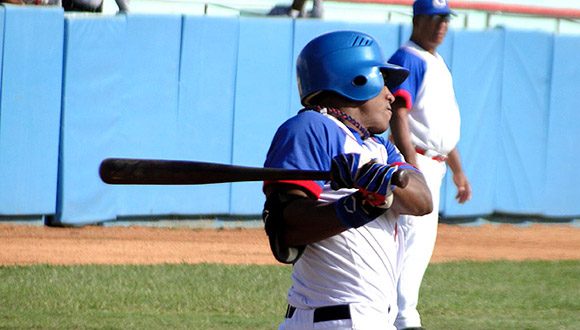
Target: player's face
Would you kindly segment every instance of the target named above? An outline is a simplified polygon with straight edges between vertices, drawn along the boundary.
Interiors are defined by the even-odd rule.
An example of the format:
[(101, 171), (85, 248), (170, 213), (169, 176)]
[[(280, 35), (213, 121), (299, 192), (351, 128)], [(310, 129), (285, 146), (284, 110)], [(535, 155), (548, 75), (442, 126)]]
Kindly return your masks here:
[(380, 93), (375, 97), (367, 101), (360, 106), (360, 115), (359, 122), (366, 127), (369, 132), (375, 134), (380, 134), (384, 132), (388, 129), (390, 119), (392, 115), (391, 105), (395, 99), (387, 87), (383, 87)]
[(434, 15), (430, 16), (424, 15), (418, 16), (418, 23), (416, 27), (419, 36), (421, 40), (422, 46), (427, 49), (434, 49), (442, 43), (447, 33), (450, 19), (450, 15)]

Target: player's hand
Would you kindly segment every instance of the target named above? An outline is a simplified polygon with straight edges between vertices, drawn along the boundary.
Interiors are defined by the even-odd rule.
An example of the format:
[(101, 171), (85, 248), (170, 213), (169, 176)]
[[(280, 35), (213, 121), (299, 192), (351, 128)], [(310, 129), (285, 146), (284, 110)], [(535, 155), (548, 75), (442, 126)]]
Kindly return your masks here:
[(375, 207), (390, 208), (393, 199), (392, 192), (395, 188), (391, 183), (393, 175), (399, 168), (399, 166), (394, 164), (390, 165), (372, 162), (366, 164), (359, 170), (355, 179), (355, 185), (364, 197), (367, 203)]
[(360, 159), (360, 154), (352, 153), (346, 154), (341, 154), (333, 158), (331, 164), (331, 189), (336, 190), (343, 188), (354, 188), (354, 181), (357, 175)]
[(462, 204), (471, 199), (472, 193), (471, 187), (469, 182), (466, 176), (462, 173), (453, 173), (453, 181), (457, 188), (457, 194), (455, 198), (458, 202)]

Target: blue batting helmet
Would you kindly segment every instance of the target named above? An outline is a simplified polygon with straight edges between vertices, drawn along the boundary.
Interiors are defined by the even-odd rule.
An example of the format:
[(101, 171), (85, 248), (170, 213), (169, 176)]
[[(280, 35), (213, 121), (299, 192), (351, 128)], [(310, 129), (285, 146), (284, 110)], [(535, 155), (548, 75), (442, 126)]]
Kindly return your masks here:
[(384, 57), (378, 43), (369, 35), (354, 31), (338, 31), (322, 35), (309, 42), (303, 49), (297, 59), (297, 70), (298, 88), (303, 106), (309, 106), (313, 97), (324, 91), (330, 91), (335, 92), (349, 99), (357, 101), (365, 101), (376, 97), (385, 85), (390, 88), (400, 85), (407, 77), (409, 73), (407, 69), (388, 63)]

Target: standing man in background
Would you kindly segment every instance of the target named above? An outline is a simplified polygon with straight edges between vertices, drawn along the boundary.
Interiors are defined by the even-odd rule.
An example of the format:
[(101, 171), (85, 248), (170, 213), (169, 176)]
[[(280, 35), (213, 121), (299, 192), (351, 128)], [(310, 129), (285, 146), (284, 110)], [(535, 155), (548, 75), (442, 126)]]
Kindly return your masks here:
[(409, 78), (392, 91), (396, 99), (393, 105), (393, 115), (390, 122), (392, 139), (407, 161), (422, 171), (432, 194), (433, 212), (424, 216), (401, 216), (401, 226), (405, 234), (405, 253), (401, 275), (398, 285), (398, 304), (399, 310), (396, 322), (397, 329), (422, 329), (420, 316), (417, 309), (420, 286), (434, 248), (437, 234), (440, 193), (441, 184), (448, 164), (453, 174), (453, 181), (457, 189), (456, 199), (462, 204), (471, 198), (471, 188), (467, 178), (463, 171), (459, 154), (456, 147), (460, 134), (460, 115), (454, 92), (451, 74), (444, 60), (435, 50), (444, 40), (452, 13), (446, 0), (416, 0), (413, 5), (413, 28), (411, 38), (391, 58), (388, 62), (407, 68), (410, 72)]

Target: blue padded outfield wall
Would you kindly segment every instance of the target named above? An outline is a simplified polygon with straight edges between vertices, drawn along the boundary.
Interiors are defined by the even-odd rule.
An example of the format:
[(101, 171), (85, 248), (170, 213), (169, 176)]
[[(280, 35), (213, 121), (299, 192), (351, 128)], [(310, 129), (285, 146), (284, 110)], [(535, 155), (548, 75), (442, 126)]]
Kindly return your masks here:
[[(46, 218), (50, 224), (81, 225), (121, 219), (180, 217), (258, 217), (264, 202), (260, 182), (188, 186), (145, 186), (107, 185), (100, 181), (97, 168), (106, 157), (151, 158), (192, 160), (261, 167), (275, 129), (300, 109), (293, 64), (300, 50), (313, 37), (332, 30), (351, 29), (367, 32), (379, 40), (387, 57), (409, 38), (410, 26), (280, 18), (218, 17), (170, 15), (65, 15), (61, 9), (4, 5), (0, 7), (0, 75), (0, 219)], [(580, 36), (500, 29), (486, 31), (452, 30), (439, 50), (452, 70), (462, 117), (460, 152), (474, 191), (472, 201), (462, 206), (453, 199), (456, 192), (450, 176), (446, 176), (441, 204), (443, 217), (478, 217), (495, 213), (542, 216), (548, 218), (572, 218), (580, 216), (580, 155), (574, 151), (580, 140), (580, 99), (580, 63), (575, 59), (580, 50)]]
[(0, 110), (0, 215), (8, 215), (21, 216), (54, 214), (56, 210), (58, 161), (62, 85), (64, 25), (62, 9), (48, 7), (32, 10), (23, 6), (7, 6), (0, 7), (1, 51)]

